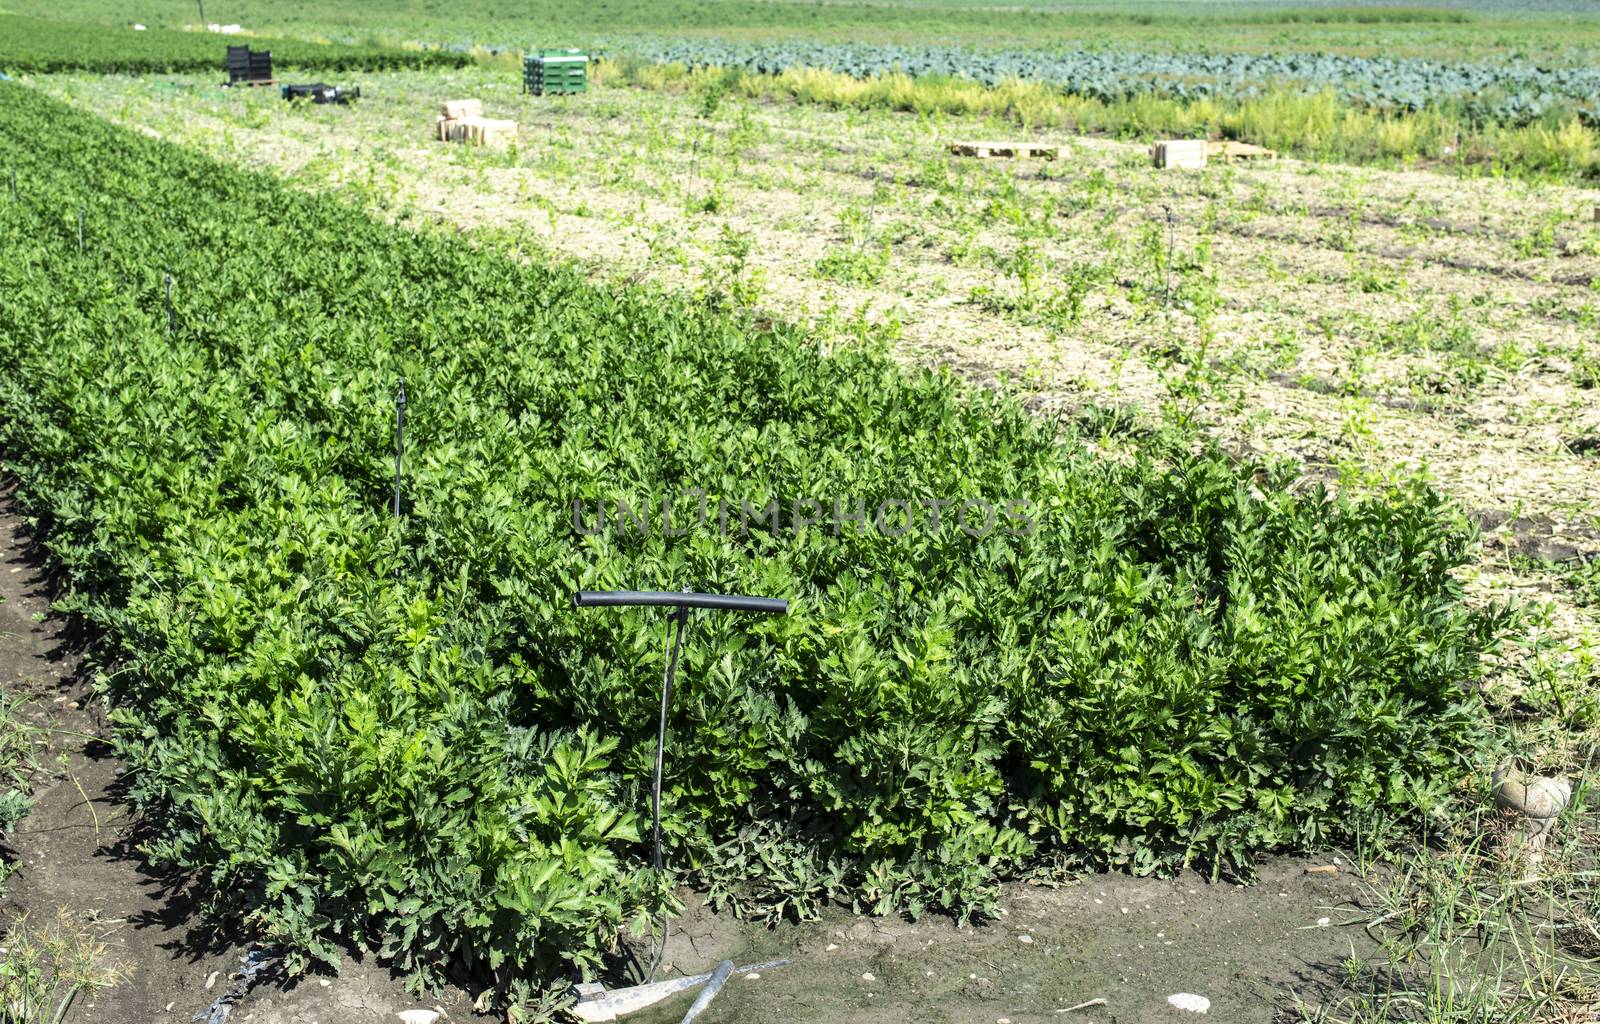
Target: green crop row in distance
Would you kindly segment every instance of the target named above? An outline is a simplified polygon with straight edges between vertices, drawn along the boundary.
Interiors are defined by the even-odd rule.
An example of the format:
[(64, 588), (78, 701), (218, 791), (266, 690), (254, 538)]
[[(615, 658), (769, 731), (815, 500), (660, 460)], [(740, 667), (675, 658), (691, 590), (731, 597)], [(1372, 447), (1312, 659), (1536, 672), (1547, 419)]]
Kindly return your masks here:
[[(149, 851), (216, 895), (215, 906), (300, 957), (334, 958), (342, 942), (378, 947), (423, 982), (457, 960), (493, 979), (518, 1015), (550, 1005), (552, 983), (571, 963), (587, 969), (625, 923), (656, 907), (638, 827), (651, 769), (662, 618), (573, 611), (572, 589), (693, 588), (790, 598), (785, 619), (696, 619), (674, 706), (664, 836), (672, 869), (747, 907), (811, 912), (825, 899), (966, 914), (992, 905), (996, 880), (1045, 864), (1243, 867), (1260, 851), (1324, 844), (1372, 821), (1426, 812), (1468, 771), (1489, 727), (1472, 685), (1506, 613), (1468, 610), (1450, 571), (1472, 558), (1473, 531), (1448, 503), (1424, 488), (1361, 502), (1288, 492), (1282, 474), (1206, 452), (1152, 450), (1124, 465), (1029, 417), (1018, 402), (859, 348), (822, 351), (797, 330), (653, 290), (600, 288), (570, 271), (371, 221), (346, 205), (219, 165), (0, 82), (0, 164), (18, 170), (18, 196), (0, 195), (0, 449), (72, 590), (66, 603), (104, 631), (106, 683), (135, 800), (157, 826)], [(585, 534), (572, 525), (572, 501), (675, 496), (694, 486), (718, 497), (1031, 499), (1032, 534), (851, 530)], [(390, 515), (394, 382), (403, 376), (409, 400), (404, 518)], [(176, 280), (170, 333), (161, 269)]]
[(258, 37), (233, 37), (216, 34), (56, 21), (0, 13), (0, 70), (21, 73), (47, 73), (78, 70), (108, 73), (161, 73), (214, 68), (225, 77), (225, 56), (228, 45), (239, 44), (272, 51), (276, 66), (328, 71), (464, 66), (472, 60), (468, 54), (439, 49), (403, 49), (391, 47), (328, 44)]

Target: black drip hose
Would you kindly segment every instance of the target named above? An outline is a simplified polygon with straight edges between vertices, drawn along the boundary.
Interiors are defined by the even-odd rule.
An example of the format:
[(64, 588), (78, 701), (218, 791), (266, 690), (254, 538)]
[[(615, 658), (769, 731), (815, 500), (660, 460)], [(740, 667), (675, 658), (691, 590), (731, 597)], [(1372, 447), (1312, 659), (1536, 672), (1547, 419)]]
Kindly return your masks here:
[[(670, 652), (664, 671), (652, 789), (652, 860), (658, 893), (664, 869), (662, 852), (660, 804), (664, 765), (664, 754), (668, 716), (676, 668), (680, 655), (689, 612), (688, 607), (678, 607), (670, 614), (668, 629), (672, 635)], [(659, 929), (653, 931), (653, 953), (647, 981), (653, 981), (664, 959), (669, 925), (665, 913), (659, 913)], [(658, 943), (655, 937), (656, 933), (660, 936)]]
[(663, 869), (660, 824), (660, 808), (664, 761), (664, 753), (668, 716), (676, 668), (688, 619), (688, 608), (678, 608), (669, 618), (669, 631), (675, 624), (676, 630), (669, 658), (666, 664), (661, 698), (657, 748), (655, 754), (652, 794), (652, 813), (653, 865), (658, 877)]

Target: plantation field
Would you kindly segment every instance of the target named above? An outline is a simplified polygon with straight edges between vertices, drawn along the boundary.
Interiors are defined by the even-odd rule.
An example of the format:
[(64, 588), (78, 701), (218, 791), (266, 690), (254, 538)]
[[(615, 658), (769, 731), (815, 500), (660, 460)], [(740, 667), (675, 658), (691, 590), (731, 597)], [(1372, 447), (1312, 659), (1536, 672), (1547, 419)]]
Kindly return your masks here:
[[(361, 969), (263, 1013), (342, 1024), (346, 996), (391, 1010), (436, 990), (456, 1020), (478, 1011), (518, 1024), (559, 1014), (578, 978), (634, 979), (661, 940), (671, 970), (801, 953), (800, 966), (720, 995), (713, 1020), (1156, 1020), (1172, 991), (1211, 992), (1215, 1018), (1262, 1024), (1568, 1024), (1600, 1013), (1600, 807), (1587, 785), (1600, 749), (1600, 210), (1591, 183), (1600, 176), (1600, 23), (1565, 0), (1430, 5), (928, 0), (550, 5), (496, 0), (459, 11), (416, 0), (313, 6), (254, 0), (207, 12), (267, 40), (292, 78), (361, 85), (359, 103), (324, 107), (218, 84), (225, 37), (195, 30), (192, 4), (155, 0), (136, 16), (97, 0), (11, 0), (1, 11), (0, 211), (0, 622), (0, 829), (18, 869), (0, 904), (7, 949), (38, 945), (19, 918), (146, 871), (189, 909), (122, 894), (78, 915), (96, 942), (131, 920), (149, 965), (107, 1024), (156, 1019), (163, 987), (214, 999), (184, 968), (266, 949), (281, 981), (361, 959)], [(695, 617), (673, 701), (662, 815), (666, 875), (647, 868), (663, 617), (574, 609), (573, 590), (637, 588), (774, 595), (792, 604), (786, 618)], [(1508, 762), (1575, 781), (1540, 862), (1523, 858), (1490, 776)], [(570, 44), (601, 52), (584, 96), (522, 95), (518, 48)], [(1146, 144), (1166, 133), (1263, 141), (1285, 158), (1156, 172)], [(504, 150), (435, 142), (439, 104), (469, 96), (522, 130)], [(962, 158), (949, 144), (1001, 137), (1059, 145), (1057, 160)], [(26, 956), (0, 952), (0, 1019), (14, 1012)], [(218, 941), (154, 939), (189, 916)], [(95, 804), (138, 821), (107, 842)], [(125, 976), (89, 956), (85, 979)]]
[[(1459, 7), (1320, 6), (1300, 9), (1260, 4), (1153, 4), (1130, 10), (1106, 4), (1019, 6), (759, 3), (549, 5), (505, 2), (462, 12), (393, 4), (284, 9), (271, 2), (230, 8), (251, 37), (276, 46), (294, 63), (326, 69), (441, 66), (476, 61), (512, 66), (527, 47), (575, 44), (620, 63), (633, 79), (658, 80), (662, 69), (715, 69), (743, 92), (800, 96), (830, 105), (960, 113), (1000, 113), (1024, 127), (1062, 129), (1126, 138), (1185, 137), (1237, 138), (1307, 157), (1369, 164), (1444, 163), (1482, 173), (1584, 181), (1600, 176), (1600, 117), (1593, 57), (1600, 44), (1592, 21), (1549, 9), (1488, 14)], [(21, 8), (44, 18), (10, 18), (0, 37), (0, 70), (144, 71), (197, 68), (219, 44), (178, 5), (146, 11), (161, 29), (137, 32), (98, 0), (69, 0), (69, 4)]]
[[(1417, 986), (1468, 946), (1527, 943), (1526, 901), (1555, 902), (1567, 923), (1511, 970), (1527, 989), (1566, 999), (1570, 929), (1592, 927), (1595, 888), (1575, 875), (1507, 889), (1474, 825), (1488, 765), (1504, 749), (1578, 772), (1593, 760), (1600, 509), (1594, 288), (1600, 244), (1585, 192), (1560, 186), (1290, 162), (1157, 176), (1138, 145), (1070, 138), (1058, 163), (950, 158), (942, 143), (1006, 130), (989, 120), (770, 102), (701, 76), (535, 102), (501, 69), (363, 75), (368, 99), (348, 110), (286, 105), (264, 94), (215, 89), (206, 78), (39, 77), (32, 86), (155, 138), (83, 127), (125, 157), (114, 175), (61, 150), (24, 156), (20, 263), (79, 284), (6, 305), (12, 348), (8, 459), (37, 508), (60, 521), (53, 547), (80, 583), (135, 597), (126, 610), (80, 589), (77, 605), (114, 632), (163, 718), (127, 717), (126, 757), (157, 770), (140, 796), (175, 824), (159, 851), (243, 894), (232, 909), (317, 957), (334, 935), (391, 936), (406, 967), (432, 977), (451, 942), (530, 965), (501, 995), (533, 1007), (552, 967), (653, 901), (628, 875), (648, 746), (644, 696), (660, 658), (635, 622), (570, 622), (554, 610), (594, 559), (617, 587), (643, 575), (812, 601), (820, 618), (756, 630), (753, 644), (720, 670), (691, 661), (683, 750), (725, 750), (728, 727), (707, 708), (737, 708), (748, 761), (680, 780), (668, 804), (673, 851), (715, 895), (761, 913), (852, 897), (862, 907), (990, 908), (996, 876), (1051, 860), (1149, 869), (1338, 841), (1387, 844), (1433, 806), (1448, 854), (1418, 862), (1434, 903), (1400, 882), (1386, 898), (1414, 926), (1389, 953)], [(1009, 633), (1055, 599), (1016, 590), (1024, 579), (1079, 579), (1079, 542), (1027, 555), (938, 544), (908, 556), (881, 538), (839, 554), (799, 541), (762, 546), (561, 541), (568, 495), (657, 494), (688, 475), (726, 490), (792, 487), (995, 493), (1021, 484), (1071, 490), (1054, 534), (1134, 559), (1164, 516), (1189, 525), (1161, 541), (1178, 587), (1116, 651), (1085, 650), (1069, 628), (1041, 649)], [(998, 664), (1118, 665), (1169, 620), (1193, 653), (1213, 645), (1211, 615), (1182, 612), (1191, 585), (1241, 607), (1269, 599), (1270, 656), (1231, 619), (1206, 665), (1143, 661), (1117, 684), (1137, 725), (1083, 745), (1110, 677), (1090, 673), (1079, 696), (1049, 695), (1048, 727), (1023, 742), (1005, 727), (1036, 691), (1005, 681)], [(555, 934), (490, 915), (463, 938), (440, 916), (394, 933), (415, 907), (553, 898), (514, 888), (544, 861), (492, 868), (506, 836), (574, 820), (571, 801), (595, 801), (609, 827), (568, 851), (595, 900), (576, 902)], [(359, 753), (413, 772), (401, 735), (458, 737), (468, 721), (486, 743), (404, 778), (446, 806), (481, 874), (463, 880), (440, 867), (437, 845), (364, 808), (396, 800)], [(107, 473), (125, 489), (147, 471), (105, 458), (125, 431), (149, 430), (152, 386), (177, 418), (267, 446), (204, 487), (193, 474), (212, 444), (198, 433), (153, 462), (187, 495), (174, 507), (93, 486)], [(1362, 719), (1332, 728), (1364, 753), (1287, 758), (1278, 795), (1245, 811), (1225, 756), (1204, 723), (1239, 716), (1264, 750), (1346, 713)], [(407, 539), (384, 529), (384, 394), (402, 371), (419, 418)], [(1202, 777), (1175, 818), (1100, 772), (1059, 774), (1114, 750), (1175, 758)], [(523, 122), (523, 145), (500, 154), (429, 142), (432, 109), (462, 94)], [(225, 625), (245, 606), (275, 622), (273, 598), (313, 579), (335, 603), (289, 625), (298, 655)], [(370, 796), (334, 799), (294, 750), (330, 723), (358, 753), (334, 773)], [(1444, 697), (1487, 647), (1497, 601), (1534, 602), (1485, 669), (1484, 709)], [(735, 798), (786, 763), (787, 807), (830, 808), (821, 832)], [(134, 329), (111, 405), (72, 384), (114, 371), (92, 343), (99, 323)], [(902, 595), (848, 596), (905, 562), (936, 601), (936, 622)], [(568, 743), (573, 775), (533, 777), (500, 744)], [(156, 266), (179, 250), (179, 346), (164, 339)], [(829, 422), (834, 455), (756, 456), (752, 437), (820, 437)], [(232, 489), (291, 500), (312, 546), (277, 552), (287, 522)], [(1489, 529), (1481, 551), (1414, 481), (1420, 475)], [(862, 455), (879, 435), (920, 439), (867, 478)], [(198, 601), (212, 624), (192, 641), (169, 618), (170, 601)], [(211, 167), (197, 153), (272, 173), (319, 201)], [(642, 415), (638, 428), (574, 428), (620, 403)], [(478, 690), (460, 706), (419, 685), (464, 674)], [(1587, 863), (1586, 819), (1574, 814), (1562, 863)], [(71, 253), (74, 204), (85, 206), (93, 262)], [(1431, 767), (1370, 768), (1378, 750), (1420, 752)], [(219, 745), (206, 723), (250, 722), (248, 746)], [(1291, 699), (1274, 691), (1284, 657), (1309, 674)], [(931, 362), (1000, 393), (910, 375)], [(757, 380), (789, 381), (778, 409), (748, 389)], [(194, 390), (202, 364), (244, 389)], [(213, 515), (200, 564), (184, 525)], [(329, 200), (353, 201), (395, 228), (370, 227)], [(1239, 540), (1202, 557), (1214, 521)], [(306, 814), (341, 837), (295, 839)], [(292, 275), (226, 261), (229, 245)], [(226, 778), (237, 813), (201, 793)], [(79, 438), (45, 429), (50, 422), (97, 423)], [(764, 881), (774, 854), (786, 858), (784, 886)], [(1042, 416), (1067, 431), (1056, 443), (1030, 425)], [(1285, 517), (1275, 528), (1248, 511), (1258, 501)], [(521, 734), (492, 724), (508, 699)], [(263, 403), (274, 412), (254, 428), (238, 415)], [(654, 358), (654, 336), (693, 338)], [(1319, 484), (1364, 505), (1323, 504)], [(1245, 462), (1202, 454), (1208, 437)], [(238, 775), (243, 753), (272, 772)], [(584, 729), (602, 719), (620, 746)], [(415, 667), (385, 682), (393, 658)]]
[[(309, 109), (213, 90), (93, 78), (57, 79), (43, 86), (72, 101), (235, 161), (272, 168), (308, 189), (337, 188), (393, 219), (419, 224), (442, 219), (480, 229), (494, 244), (581, 260), (595, 273), (727, 294), (842, 339), (887, 329), (913, 357), (951, 363), (982, 379), (1002, 373), (1035, 393), (1034, 407), (1096, 417), (1110, 408), (1144, 426), (1174, 417), (1205, 426), (1237, 448), (1294, 457), (1343, 487), (1370, 488), (1421, 471), (1493, 521), (1548, 516), (1548, 523), (1515, 527), (1553, 552), (1594, 554), (1600, 491), (1597, 308), (1591, 283), (1600, 272), (1600, 234), (1584, 190), (1297, 163), (1216, 167), (1202, 174), (1153, 174), (1141, 146), (1070, 138), (1061, 162), (983, 162), (946, 155), (944, 142), (1005, 131), (987, 120), (830, 111), (692, 91), (605, 89), (590, 97), (540, 105), (517, 95), (500, 73), (475, 71), (448, 78), (399, 74), (375, 80), (374, 98), (349, 112)], [(455, 93), (486, 96), (497, 114), (523, 118), (524, 147), (501, 155), (433, 144), (418, 112)]]
[[(690, 659), (673, 731), (679, 763), (665, 800), (668, 859), (720, 902), (775, 916), (843, 899), (865, 909), (991, 913), (1001, 878), (1080, 865), (1248, 871), (1254, 856), (1403, 827), (1447, 798), (1490, 743), (1489, 719), (1469, 689), (1513, 619), (1501, 608), (1468, 606), (1451, 570), (1470, 561), (1472, 532), (1452, 506), (1421, 486), (1372, 498), (1301, 493), (1285, 470), (1156, 437), (1107, 459), (1091, 434), (1050, 430), (1013, 398), (889, 361), (873, 337), (820, 344), (732, 296), (710, 300), (600, 282), (450, 237), (383, 225), (328, 197), (307, 196), (6, 85), (1, 154), (19, 182), (1, 211), (0, 446), (71, 590), (64, 604), (100, 629), (115, 668), (104, 680), (136, 805), (157, 824), (144, 849), (192, 877), (218, 912), (287, 951), (291, 966), (336, 961), (342, 941), (383, 949), (405, 976), (436, 984), (459, 962), (488, 975), (497, 1001), (519, 1016), (560, 1002), (565, 969), (595, 970), (622, 927), (673, 899), (637, 869), (656, 648), (646, 619), (575, 615), (572, 588), (681, 585), (788, 596), (796, 614), (752, 627), (705, 623), (717, 660)], [(695, 483), (724, 498), (990, 500), (1022, 495), (1036, 514), (1025, 532), (847, 530), (829, 539), (797, 529), (638, 535), (579, 530), (569, 508), (608, 495), (680, 498)], [(389, 387), (403, 376), (412, 420), (402, 516), (390, 515)]]
[[(151, 73), (206, 69), (225, 76), (221, 57), (231, 40), (224, 36), (172, 30), (134, 30), (124, 24), (115, 27), (58, 21), (0, 13), (0, 70), (12, 73), (51, 72), (82, 69), (100, 72)], [(348, 45), (255, 36), (248, 41), (253, 47), (272, 51), (276, 68), (326, 72), (403, 67), (456, 67), (470, 62), (465, 54), (439, 49), (418, 50), (378, 45)]]

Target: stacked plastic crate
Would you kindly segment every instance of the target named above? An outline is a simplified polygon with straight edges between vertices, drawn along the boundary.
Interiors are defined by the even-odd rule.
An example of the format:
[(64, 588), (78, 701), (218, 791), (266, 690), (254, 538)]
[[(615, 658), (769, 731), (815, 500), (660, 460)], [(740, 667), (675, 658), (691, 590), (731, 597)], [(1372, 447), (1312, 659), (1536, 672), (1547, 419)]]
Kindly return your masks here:
[(587, 88), (588, 54), (574, 49), (533, 51), (524, 56), (524, 91), (536, 95), (585, 93)]

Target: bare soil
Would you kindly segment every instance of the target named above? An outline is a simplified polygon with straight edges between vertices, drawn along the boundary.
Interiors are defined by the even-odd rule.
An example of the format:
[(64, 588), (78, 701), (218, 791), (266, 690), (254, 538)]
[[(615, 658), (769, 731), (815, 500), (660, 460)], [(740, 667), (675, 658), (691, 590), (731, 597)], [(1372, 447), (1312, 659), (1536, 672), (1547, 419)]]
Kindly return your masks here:
[[(1016, 885), (1007, 892), (1003, 919), (961, 928), (945, 917), (918, 920), (855, 918), (841, 911), (818, 921), (771, 930), (717, 926), (718, 919), (695, 906), (676, 927), (697, 937), (677, 944), (674, 964), (689, 973), (707, 970), (723, 956), (742, 964), (788, 957), (797, 962), (750, 980), (736, 975), (718, 997), (704, 1021), (781, 1022), (987, 1022), (1008, 1019), (1015, 1024), (1060, 1021), (1130, 1024), (1194, 1019), (1166, 1002), (1175, 993), (1194, 993), (1210, 999), (1212, 1020), (1265, 1023), (1286, 1017), (1298, 1020), (1296, 1001), (1318, 1006), (1342, 992), (1345, 958), (1370, 955), (1376, 946), (1357, 922), (1372, 918), (1360, 905), (1364, 885), (1350, 874), (1306, 874), (1310, 861), (1281, 857), (1265, 864), (1255, 885), (1208, 881), (1191, 874), (1167, 880), (1093, 874), (1060, 889)], [(678, 1020), (693, 997), (684, 994), (640, 1020), (652, 1024)], [(1098, 999), (1105, 1003), (1069, 1013), (1069, 1008)]]

